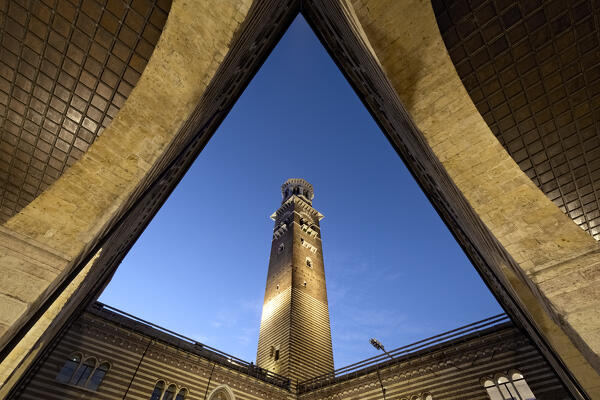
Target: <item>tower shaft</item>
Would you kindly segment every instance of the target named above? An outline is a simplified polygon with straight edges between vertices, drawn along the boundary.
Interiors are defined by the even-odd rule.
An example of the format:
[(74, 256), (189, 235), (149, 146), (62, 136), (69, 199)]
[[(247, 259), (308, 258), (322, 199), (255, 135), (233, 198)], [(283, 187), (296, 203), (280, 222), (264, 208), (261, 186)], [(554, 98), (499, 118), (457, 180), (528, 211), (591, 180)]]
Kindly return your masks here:
[[(312, 207), (312, 186), (303, 180), (293, 179), (286, 182), (282, 188), (284, 200), (281, 206), (272, 216), (275, 222), (261, 323), (257, 356), (258, 366), (300, 381), (319, 375), (333, 371), (333, 359), (329, 316), (319, 222), (323, 216)], [(304, 189), (305, 184), (310, 187), (310, 191)], [(299, 182), (299, 187), (293, 185)]]

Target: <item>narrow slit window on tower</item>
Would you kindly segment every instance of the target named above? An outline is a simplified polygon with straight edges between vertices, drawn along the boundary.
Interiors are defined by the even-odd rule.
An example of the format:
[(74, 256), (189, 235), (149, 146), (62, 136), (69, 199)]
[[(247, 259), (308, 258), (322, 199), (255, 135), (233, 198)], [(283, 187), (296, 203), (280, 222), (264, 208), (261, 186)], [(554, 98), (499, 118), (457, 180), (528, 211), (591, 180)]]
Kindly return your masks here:
[(285, 247), (284, 243), (281, 243), (278, 248), (278, 253), (284, 252), (283, 251)]
[(306, 266), (312, 268), (312, 261), (308, 256), (306, 259)]
[(275, 349), (274, 359), (275, 361), (279, 360), (279, 349), (277, 349), (279, 348)]

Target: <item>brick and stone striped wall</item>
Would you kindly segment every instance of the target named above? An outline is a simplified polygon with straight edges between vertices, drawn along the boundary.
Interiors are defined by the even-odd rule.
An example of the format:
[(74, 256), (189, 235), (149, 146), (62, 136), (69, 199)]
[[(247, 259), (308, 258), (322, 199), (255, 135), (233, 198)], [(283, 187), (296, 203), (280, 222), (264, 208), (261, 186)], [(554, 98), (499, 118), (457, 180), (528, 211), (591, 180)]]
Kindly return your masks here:
[[(162, 380), (168, 384), (176, 384), (178, 388), (185, 388), (189, 390), (186, 400), (206, 399), (213, 390), (222, 385), (229, 386), (237, 399), (252, 400), (266, 399), (279, 400), (296, 398), (288, 391), (220, 364), (186, 350), (184, 342), (179, 347), (168, 342), (174, 339), (165, 334), (155, 332), (146, 334), (130, 327), (123, 326), (94, 313), (86, 312), (77, 320), (49, 353), (36, 372), (12, 398), (28, 400), (103, 399), (125, 399), (148, 400), (157, 381)], [(88, 390), (77, 386), (61, 383), (56, 380), (57, 375), (69, 356), (76, 352), (82, 353), (84, 357), (92, 356), (101, 361), (108, 361), (111, 366), (105, 378), (97, 391)], [(137, 326), (141, 331), (148, 328)]]
[[(423, 349), (416, 353), (391, 361), (380, 363), (328, 381), (323, 386), (297, 394), (295, 384), (287, 390), (200, 355), (190, 349), (191, 344), (133, 321), (107, 312), (91, 310), (83, 314), (48, 352), (28, 378), (10, 398), (27, 400), (104, 399), (127, 399), (148, 400), (158, 379), (189, 390), (188, 400), (207, 399), (211, 392), (222, 385), (227, 385), (237, 400), (278, 400), (383, 399), (382, 386), (386, 392), (385, 400), (397, 400), (426, 392), (432, 394), (433, 399), (468, 399), (483, 400), (488, 398), (480, 382), (481, 378), (514, 370), (521, 371), (538, 400), (565, 400), (570, 398), (545, 360), (526, 337), (510, 323), (490, 328), (485, 331), (457, 338), (451, 342)], [(75, 352), (109, 362), (111, 367), (97, 392), (58, 382), (56, 378), (67, 358)], [(302, 354), (310, 357), (310, 348)]]
[(564, 389), (547, 363), (526, 337), (509, 323), (491, 332), (481, 336), (474, 336), (468, 340), (461, 339), (462, 343), (457, 343), (436, 348), (428, 348), (406, 358), (357, 371), (352, 375), (342, 376), (320, 389), (307, 392), (298, 397), (302, 400), (326, 400), (335, 399), (362, 400), (383, 399), (382, 388), (385, 388), (385, 398), (396, 400), (430, 392), (434, 399), (454, 400), (484, 400), (489, 398), (481, 383), (482, 378), (500, 373), (505, 374), (511, 370), (517, 370), (522, 373), (538, 400), (554, 400), (571, 398)]

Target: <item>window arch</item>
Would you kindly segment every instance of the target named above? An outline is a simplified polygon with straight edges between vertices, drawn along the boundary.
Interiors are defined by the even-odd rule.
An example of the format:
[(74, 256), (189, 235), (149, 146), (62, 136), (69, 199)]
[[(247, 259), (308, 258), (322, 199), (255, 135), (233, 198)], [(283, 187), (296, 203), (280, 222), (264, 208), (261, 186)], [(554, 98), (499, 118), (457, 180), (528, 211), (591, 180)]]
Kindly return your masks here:
[(176, 391), (176, 387), (174, 384), (170, 384), (172, 385), (169, 385), (163, 396), (162, 400), (174, 400), (175, 395)]
[(165, 385), (164, 381), (161, 380), (156, 383), (153, 391), (150, 397), (150, 400), (160, 400), (161, 397), (164, 390)]
[(526, 382), (523, 376), (520, 372), (512, 370), (509, 374), (511, 380), (520, 396), (525, 400), (535, 399), (535, 396)]
[(502, 374), (497, 374), (492, 378), (483, 378), (481, 381), (487, 393), (491, 400), (534, 400), (536, 399), (521, 373), (513, 370), (508, 375)]
[(167, 383), (166, 381), (161, 379), (162, 380), (157, 381), (155, 385), (152, 393), (149, 400), (185, 400), (189, 393), (188, 389), (184, 387), (183, 388), (173, 383)]
[(82, 357), (81, 353), (73, 353), (67, 360), (61, 369), (59, 373), (56, 378), (60, 382), (65, 383), (69, 383), (74, 373), (77, 369), (81, 363)]
[(490, 400), (503, 400), (503, 396), (501, 395), (499, 390), (496, 386), (493, 380), (489, 379), (488, 379), (483, 382), (483, 385), (487, 393), (490, 398)]
[(83, 362), (76, 371), (72, 378), (71, 382), (75, 385), (85, 387), (92, 373), (95, 369), (97, 364), (97, 360), (93, 357), (89, 357), (83, 361)]
[(187, 389), (183, 388), (182, 390), (181, 388), (177, 395), (175, 400), (184, 400), (187, 395), (188, 392)]
[(97, 390), (99, 387), (110, 367), (110, 366), (107, 362), (103, 362), (98, 366), (92, 374), (88, 382), (87, 387), (92, 390)]
[(208, 400), (235, 400), (235, 397), (231, 389), (226, 385), (221, 385), (214, 389), (211, 393), (208, 398)]
[(100, 362), (94, 357), (90, 357), (84, 358), (82, 354), (77, 352), (69, 356), (56, 378), (59, 382), (82, 387), (93, 390), (98, 390), (98, 389), (110, 367), (110, 365), (107, 361)]

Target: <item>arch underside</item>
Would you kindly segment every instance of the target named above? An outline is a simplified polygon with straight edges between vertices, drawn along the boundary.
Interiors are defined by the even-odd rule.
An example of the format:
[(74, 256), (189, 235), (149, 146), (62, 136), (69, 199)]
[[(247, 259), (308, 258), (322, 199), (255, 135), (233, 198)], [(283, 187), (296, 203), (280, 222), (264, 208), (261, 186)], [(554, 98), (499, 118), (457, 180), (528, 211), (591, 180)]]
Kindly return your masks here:
[[(537, 167), (533, 144), (521, 139), (531, 160), (513, 160), (517, 153), (502, 126), (503, 119), (495, 119), (504, 103), (495, 104), (486, 115), (483, 108), (491, 103), (495, 92), (479, 98), (477, 92), (487, 93), (487, 80), (471, 87), (469, 75), (463, 75), (458, 54), (476, 34), (466, 35), (459, 44), (449, 44), (448, 34), (466, 17), (436, 1), (433, 8), (427, 1), (322, 1), (302, 1), (302, 12), (462, 246), (485, 281), (512, 318), (526, 330), (574, 394), (584, 389), (592, 399), (600, 397), (598, 324), (600, 263), (597, 243), (568, 217), (535, 184), (544, 190), (543, 171)], [(0, 233), (5, 240), (0, 253), (18, 273), (0, 293), (18, 299), (20, 314), (3, 316), (3, 376), (17, 379), (35, 356), (35, 343), (47, 344), (71, 315), (94, 299), (108, 282), (116, 267), (218, 126), (300, 8), (300, 1), (264, 1), (202, 2), (192, 12), (185, 2), (175, 0), (158, 44), (138, 82), (123, 107), (94, 143), (41, 196), (21, 196), (32, 201), (4, 224)], [(583, 214), (573, 213), (587, 222), (580, 225), (594, 235), (595, 207), (577, 187), (582, 171), (573, 167), (565, 184), (574, 188)], [(30, 275), (43, 275), (29, 298), (14, 292), (25, 272)], [(574, 123), (586, 161), (589, 125)], [(572, 197), (555, 174), (563, 208), (571, 212)], [(587, 163), (588, 177), (595, 197), (594, 167)], [(447, 13), (456, 26), (448, 28), (440, 22)], [(462, 57), (472, 64), (478, 50)], [(31, 356), (14, 360), (15, 350)], [(512, 97), (507, 96), (506, 106), (513, 111)], [(598, 103), (591, 87), (589, 101)], [(534, 114), (535, 130), (543, 130)], [(525, 168), (531, 161), (535, 176)], [(575, 107), (572, 111), (574, 118), (581, 114)]]

